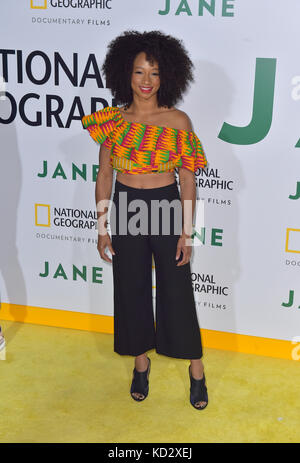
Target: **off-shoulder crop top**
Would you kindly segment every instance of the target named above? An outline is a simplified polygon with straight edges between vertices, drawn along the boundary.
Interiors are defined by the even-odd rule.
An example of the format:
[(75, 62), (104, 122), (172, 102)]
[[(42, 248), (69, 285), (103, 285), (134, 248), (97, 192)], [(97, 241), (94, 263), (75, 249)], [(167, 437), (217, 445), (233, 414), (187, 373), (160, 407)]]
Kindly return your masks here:
[(107, 107), (82, 118), (82, 127), (88, 130), (89, 134), (97, 144), (102, 144), (111, 151), (110, 164), (115, 170), (125, 173), (134, 174), (160, 172), (172, 172), (175, 168), (182, 167), (194, 172), (199, 168), (205, 168), (207, 161), (200, 141), (194, 132), (134, 122), (124, 121), (119, 107)]

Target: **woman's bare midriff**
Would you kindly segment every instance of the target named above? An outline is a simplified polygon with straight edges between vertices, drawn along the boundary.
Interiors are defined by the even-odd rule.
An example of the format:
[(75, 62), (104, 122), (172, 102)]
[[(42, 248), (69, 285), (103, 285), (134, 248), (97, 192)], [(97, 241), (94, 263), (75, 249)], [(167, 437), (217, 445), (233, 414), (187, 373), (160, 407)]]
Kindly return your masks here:
[(120, 181), (119, 182), (131, 187), (144, 189), (149, 188), (154, 188), (166, 186), (175, 182), (175, 172), (150, 173), (144, 174), (132, 174), (117, 172), (116, 180)]

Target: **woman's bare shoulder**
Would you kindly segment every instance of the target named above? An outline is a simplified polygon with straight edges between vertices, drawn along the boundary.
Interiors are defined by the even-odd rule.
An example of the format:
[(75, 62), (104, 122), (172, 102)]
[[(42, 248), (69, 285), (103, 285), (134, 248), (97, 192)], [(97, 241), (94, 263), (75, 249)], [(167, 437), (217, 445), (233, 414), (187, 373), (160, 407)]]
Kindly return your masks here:
[(188, 115), (183, 111), (176, 108), (171, 108), (168, 112), (169, 126), (174, 128), (177, 129), (188, 131), (192, 131), (192, 126), (191, 121)]

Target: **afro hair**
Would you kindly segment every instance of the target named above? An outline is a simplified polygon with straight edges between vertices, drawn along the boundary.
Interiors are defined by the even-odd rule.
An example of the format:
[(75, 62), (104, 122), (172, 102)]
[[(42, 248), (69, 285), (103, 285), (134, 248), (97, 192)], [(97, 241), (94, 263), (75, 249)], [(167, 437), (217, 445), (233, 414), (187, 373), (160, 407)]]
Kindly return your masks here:
[(134, 60), (137, 54), (141, 52), (145, 52), (147, 59), (150, 63), (157, 62), (159, 67), (160, 81), (160, 86), (157, 97), (159, 106), (172, 107), (180, 100), (190, 84), (193, 80), (193, 65), (183, 44), (182, 41), (159, 31), (144, 32), (132, 31), (126, 31), (109, 43), (107, 52), (102, 69), (105, 75), (107, 87), (111, 89), (112, 94), (117, 104), (124, 104), (127, 108), (131, 104), (133, 97), (131, 85), (131, 79)]

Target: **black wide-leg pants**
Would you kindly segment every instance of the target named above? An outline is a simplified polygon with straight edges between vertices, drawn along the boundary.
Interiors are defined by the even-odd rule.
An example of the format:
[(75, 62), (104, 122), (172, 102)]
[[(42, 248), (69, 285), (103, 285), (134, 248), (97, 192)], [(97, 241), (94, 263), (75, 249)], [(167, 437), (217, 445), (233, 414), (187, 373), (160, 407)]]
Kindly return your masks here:
[[(155, 348), (157, 353), (176, 358), (189, 359), (197, 359), (202, 357), (202, 345), (194, 298), (191, 276), (190, 262), (181, 266), (176, 266), (182, 255), (176, 261), (176, 249), (181, 230), (178, 234), (178, 220), (176, 225), (176, 216), (171, 209), (170, 234), (163, 234), (162, 217), (167, 212), (162, 212), (159, 218), (159, 233), (154, 235), (151, 231), (151, 200), (180, 200), (180, 194), (176, 183), (162, 187), (146, 189), (129, 187), (116, 180), (113, 198), (115, 213), (110, 220), (112, 231), (111, 240), (115, 253), (112, 257), (114, 290), (114, 351), (119, 354), (136, 356), (142, 354), (151, 349)], [(121, 225), (120, 212), (124, 212), (124, 202), (120, 201), (120, 192), (127, 193), (127, 206), (134, 200), (144, 200), (148, 207), (148, 234), (135, 234), (121, 232)], [(155, 267), (156, 293), (155, 319), (154, 319), (152, 299), (152, 253), (154, 258)], [(125, 220), (127, 225), (139, 209), (127, 213)], [(180, 224), (183, 222), (180, 215)]]

